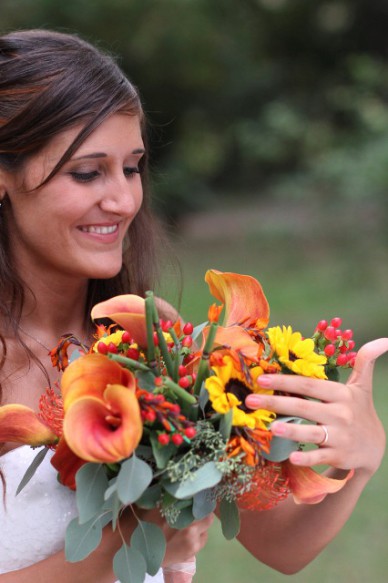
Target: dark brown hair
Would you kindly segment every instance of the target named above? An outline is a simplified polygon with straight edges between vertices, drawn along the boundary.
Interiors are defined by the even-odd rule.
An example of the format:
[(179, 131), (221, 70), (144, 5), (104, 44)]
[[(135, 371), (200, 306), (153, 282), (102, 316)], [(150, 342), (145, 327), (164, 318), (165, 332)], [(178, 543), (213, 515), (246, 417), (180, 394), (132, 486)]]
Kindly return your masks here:
[[(20, 171), (28, 158), (38, 153), (58, 133), (80, 124), (83, 128), (56, 166), (44, 182), (48, 182), (72, 155), (86, 138), (109, 116), (119, 111), (139, 116), (145, 141), (144, 115), (137, 90), (128, 80), (112, 57), (74, 35), (42, 30), (24, 30), (10, 33), (0, 37), (0, 168), (12, 172)], [(144, 295), (145, 291), (153, 286), (156, 269), (154, 235), (157, 231), (149, 208), (147, 174), (147, 161), (145, 156), (141, 164), (144, 197), (142, 207), (131, 225), (124, 245), (123, 266), (119, 274), (109, 280), (90, 280), (85, 315), (86, 323), (92, 305), (113, 295), (129, 292)], [(14, 271), (9, 251), (7, 225), (7, 206), (9, 202), (5, 195), (0, 213), (0, 317), (4, 325), (11, 326), (19, 340), (18, 327), (24, 301), (24, 285), (21, 275)]]

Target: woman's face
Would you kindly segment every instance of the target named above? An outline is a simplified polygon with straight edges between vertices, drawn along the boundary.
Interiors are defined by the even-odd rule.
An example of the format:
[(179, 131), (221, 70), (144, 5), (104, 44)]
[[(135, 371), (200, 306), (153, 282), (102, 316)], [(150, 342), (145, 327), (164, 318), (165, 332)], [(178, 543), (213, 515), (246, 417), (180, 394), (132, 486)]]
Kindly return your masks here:
[(79, 126), (57, 135), (44, 150), (27, 162), (22, 174), (23, 185), (18, 177), (13, 177), (7, 189), (11, 205), (9, 216), (9, 233), (13, 259), (22, 274), (32, 270), (46, 277), (109, 278), (117, 274), (121, 268), (123, 239), (142, 202), (142, 186), (138, 163), (145, 151), (138, 117), (124, 114), (114, 114), (101, 124), (82, 144), (72, 157), (48, 183), (41, 187), (36, 188), (55, 166), (81, 129)]

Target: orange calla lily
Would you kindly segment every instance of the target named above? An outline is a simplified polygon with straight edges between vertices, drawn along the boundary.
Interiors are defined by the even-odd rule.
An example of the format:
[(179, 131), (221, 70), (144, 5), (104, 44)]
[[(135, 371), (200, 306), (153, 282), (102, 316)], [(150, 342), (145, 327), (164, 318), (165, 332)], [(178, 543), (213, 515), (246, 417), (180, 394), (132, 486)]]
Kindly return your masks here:
[(108, 385), (104, 391), (102, 400), (92, 395), (73, 400), (65, 414), (63, 429), (65, 439), (72, 451), (82, 459), (92, 462), (112, 463), (117, 462), (131, 455), (141, 439), (143, 429), (139, 405), (135, 393), (120, 385)]
[(117, 296), (95, 305), (92, 309), (91, 314), (92, 320), (108, 317), (116, 323), (122, 328), (130, 333), (133, 339), (142, 347), (148, 346), (147, 345), (145, 306), (145, 299), (133, 294), (126, 294)]
[(346, 477), (342, 479), (333, 479), (318, 473), (310, 468), (296, 466), (287, 461), (284, 464), (284, 471), (288, 479), (288, 483), (293, 495), (294, 501), (298, 504), (316, 504), (320, 502), (325, 498), (327, 494), (334, 493), (342, 489), (348, 481), (354, 475), (354, 470), (349, 471)]
[(136, 387), (136, 383), (134, 375), (127, 369), (103, 355), (93, 352), (75, 360), (68, 366), (63, 375), (61, 383), (61, 389), (65, 412), (71, 403), (80, 398), (86, 396), (93, 396), (101, 399), (106, 388), (107, 384), (117, 384), (122, 385), (134, 391)]
[(56, 470), (58, 471), (60, 483), (75, 491), (76, 487), (75, 477), (78, 470), (87, 462), (79, 457), (71, 450), (63, 437), (62, 437), (59, 442), (51, 459), (51, 463)]
[(205, 280), (209, 284), (210, 293), (223, 304), (225, 305), (224, 326), (240, 325), (247, 328), (260, 329), (264, 329), (268, 325), (270, 312), (269, 305), (260, 283), (254, 278), (250, 276), (227, 272), (223, 272), (214, 269), (206, 271)]
[[(259, 358), (262, 351), (262, 346), (255, 341), (245, 329), (239, 326), (234, 326), (226, 327), (218, 326), (214, 342), (214, 346), (221, 346), (227, 349), (237, 350), (246, 358), (253, 361), (257, 361)], [(209, 327), (206, 327), (203, 331), (203, 344), (205, 343), (209, 332)]]
[(58, 439), (48, 426), (41, 421), (37, 413), (28, 407), (20, 404), (11, 404), (0, 407), (0, 442), (14, 442), (32, 446), (34, 447), (44, 445), (54, 444)]

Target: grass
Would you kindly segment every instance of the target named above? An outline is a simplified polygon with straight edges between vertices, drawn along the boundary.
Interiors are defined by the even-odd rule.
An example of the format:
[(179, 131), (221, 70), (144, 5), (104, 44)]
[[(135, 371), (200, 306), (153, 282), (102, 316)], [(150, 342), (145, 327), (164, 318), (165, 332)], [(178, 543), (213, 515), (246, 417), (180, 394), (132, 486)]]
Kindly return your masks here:
[[(290, 324), (307, 336), (312, 332), (318, 319), (342, 316), (345, 327), (353, 328), (358, 345), (375, 337), (388, 335), (388, 312), (386, 305), (388, 282), (388, 250), (371, 227), (351, 223), (348, 216), (345, 225), (321, 212), (316, 220), (297, 223), (287, 220), (287, 210), (282, 209), (282, 213), (256, 227), (253, 210), (237, 229), (233, 218), (215, 216), (187, 224), (174, 241), (183, 271), (183, 292), (181, 311), (185, 318), (196, 323), (205, 321), (208, 306), (213, 301), (203, 280), (205, 271), (210, 268), (251, 274), (260, 280), (271, 306), (271, 324)], [(206, 548), (199, 554), (196, 581), (200, 583), (234, 583), (238, 581), (276, 583), (287, 581), (302, 583), (330, 583), (334, 581), (383, 583), (387, 582), (385, 530), (388, 514), (385, 498), (388, 479), (388, 460), (386, 460), (363, 494), (352, 516), (340, 534), (318, 558), (300, 573), (292, 576), (284, 576), (259, 563), (236, 541), (228, 542), (223, 539), (218, 521), (212, 527)], [(376, 370), (374, 391), (376, 406), (384, 425), (388, 429), (388, 400), (386, 396), (386, 387), (388, 375), (388, 357), (380, 358)], [(173, 275), (166, 274), (165, 284), (169, 291), (168, 298), (176, 305), (178, 297), (173, 285)]]

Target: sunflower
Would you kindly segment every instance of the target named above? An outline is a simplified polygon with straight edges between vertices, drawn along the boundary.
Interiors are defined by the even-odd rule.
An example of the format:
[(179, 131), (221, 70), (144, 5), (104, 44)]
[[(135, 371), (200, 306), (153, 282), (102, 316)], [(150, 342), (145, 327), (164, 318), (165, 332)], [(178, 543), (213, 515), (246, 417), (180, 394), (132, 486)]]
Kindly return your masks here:
[(276, 354), (281, 364), (296, 374), (308, 377), (312, 377), (322, 379), (327, 379), (324, 368), (327, 361), (326, 357), (322, 355), (318, 355), (314, 350), (315, 346), (314, 341), (310, 338), (304, 340), (299, 332), (293, 332), (291, 326), (279, 328), (279, 327), (268, 328), (267, 333), (269, 342), (272, 349)]
[(262, 368), (258, 366), (243, 371), (233, 359), (230, 355), (225, 355), (222, 360), (222, 363), (212, 366), (213, 375), (207, 378), (205, 382), (205, 386), (209, 394), (210, 400), (215, 411), (222, 414), (226, 414), (229, 410), (233, 410), (233, 417), (232, 422), (233, 426), (247, 427), (251, 429), (266, 429), (268, 424), (273, 421), (275, 417), (275, 413), (262, 409), (252, 411), (245, 407), (244, 401), (247, 396), (252, 393), (273, 394), (271, 390), (262, 389), (257, 383), (257, 379), (263, 372)]

